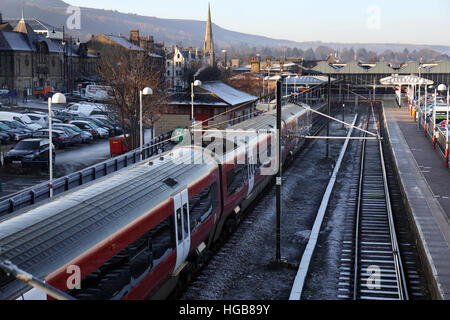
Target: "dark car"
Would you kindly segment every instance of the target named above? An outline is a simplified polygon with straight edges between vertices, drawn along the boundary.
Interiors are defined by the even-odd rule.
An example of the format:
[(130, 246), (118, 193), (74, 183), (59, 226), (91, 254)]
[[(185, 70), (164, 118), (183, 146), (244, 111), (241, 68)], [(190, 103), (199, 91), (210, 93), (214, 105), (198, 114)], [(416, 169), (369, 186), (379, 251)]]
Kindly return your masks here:
[(0, 121), (6, 124), (13, 129), (19, 130), (23, 131), (23, 133), (31, 135), (34, 131), (34, 130), (29, 128), (22, 123), (15, 120), (11, 121), (7, 120)]
[(82, 142), (81, 134), (75, 131), (68, 127), (57, 125), (59, 124), (56, 124), (53, 126), (54, 130), (58, 130), (63, 131), (69, 136), (70, 144), (73, 145), (77, 144), (81, 144)]
[(0, 132), (0, 143), (4, 145), (9, 144), (11, 140), (9, 135), (6, 133)]
[(69, 124), (64, 124), (66, 123), (62, 124), (55, 124), (55, 126), (53, 127), (60, 128), (65, 128), (63, 127), (69, 128), (76, 132), (80, 134), (82, 141), (82, 143), (89, 143), (89, 144), (93, 142), (93, 135), (88, 131), (84, 131), (75, 125)]
[(75, 125), (84, 131), (87, 131), (92, 134), (95, 139), (97, 139), (100, 137), (99, 133), (93, 124), (90, 123), (86, 121), (76, 120), (69, 121), (69, 123)]
[[(70, 144), (71, 142), (69, 137), (64, 131), (58, 130), (52, 130), (52, 141), (56, 148), (61, 149)], [(48, 140), (49, 134), (49, 129), (42, 129), (33, 133), (33, 138), (47, 138)]]
[(114, 127), (107, 124), (103, 122), (96, 118), (82, 117), (78, 117), (74, 120), (78, 120), (92, 122), (99, 127), (104, 129), (108, 131), (108, 135), (111, 137), (114, 136)]
[[(6, 165), (19, 165), (23, 167), (26, 167), (38, 164), (44, 165), (47, 169), (49, 166), (49, 149), (50, 147), (48, 139), (25, 139), (16, 144), (16, 146), (6, 154), (6, 156), (4, 160)], [(55, 153), (53, 150), (53, 163), (55, 163)]]
[(26, 133), (25, 132), (24, 130), (16, 129), (14, 129), (9, 126), (5, 123), (4, 122), (0, 122), (0, 131), (9, 135), (11, 140), (14, 141), (19, 141), (30, 137), (30, 134)]

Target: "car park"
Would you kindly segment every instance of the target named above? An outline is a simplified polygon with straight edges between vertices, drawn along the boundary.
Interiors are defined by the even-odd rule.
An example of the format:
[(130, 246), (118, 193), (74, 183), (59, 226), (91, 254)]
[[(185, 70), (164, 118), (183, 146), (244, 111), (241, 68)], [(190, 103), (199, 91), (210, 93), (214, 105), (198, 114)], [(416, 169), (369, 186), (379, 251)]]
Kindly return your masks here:
[(88, 131), (84, 131), (75, 125), (71, 124), (55, 124), (55, 127), (58, 128), (62, 128), (66, 127), (71, 129), (80, 134), (82, 141), (82, 143), (92, 143), (94, 139), (92, 134)]
[[(71, 141), (69, 137), (64, 131), (58, 130), (52, 130), (52, 141), (56, 148), (61, 149), (65, 147), (71, 143)], [(42, 129), (33, 133), (33, 138), (47, 138), (48, 140), (49, 134), (49, 129)]]
[[(16, 144), (16, 146), (7, 153), (4, 159), (5, 165), (18, 165), (24, 167), (31, 166), (35, 164), (42, 164), (48, 168), (49, 164), (49, 151), (50, 145), (48, 139), (25, 139)], [(55, 163), (55, 152), (53, 152), (53, 163)]]

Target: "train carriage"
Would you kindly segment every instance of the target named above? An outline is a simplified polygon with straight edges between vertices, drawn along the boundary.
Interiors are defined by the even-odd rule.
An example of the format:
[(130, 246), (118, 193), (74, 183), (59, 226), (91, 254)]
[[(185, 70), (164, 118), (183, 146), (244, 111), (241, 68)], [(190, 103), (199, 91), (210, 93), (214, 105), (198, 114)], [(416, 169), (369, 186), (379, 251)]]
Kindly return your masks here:
[[(272, 166), (272, 134), (248, 134), (247, 130), (273, 130), (276, 126), (276, 113), (269, 113), (241, 123), (229, 128), (237, 132), (232, 150), (220, 155), (210, 152), (208, 148), (180, 146), (155, 158), (123, 170), (41, 204), (27, 209), (0, 222), (0, 260), (9, 260), (24, 270), (78, 299), (102, 300), (111, 299), (164, 299), (200, 265), (211, 246), (221, 237), (231, 224), (239, 223), (241, 214), (269, 183), (273, 176), (261, 174), (262, 169)], [(298, 136), (308, 132), (311, 126), (311, 112), (299, 106), (290, 105), (283, 108), (283, 143), (283, 161), (297, 152), (303, 142)], [(12, 280), (0, 272), (0, 299), (46, 299), (46, 296), (16, 280)]]

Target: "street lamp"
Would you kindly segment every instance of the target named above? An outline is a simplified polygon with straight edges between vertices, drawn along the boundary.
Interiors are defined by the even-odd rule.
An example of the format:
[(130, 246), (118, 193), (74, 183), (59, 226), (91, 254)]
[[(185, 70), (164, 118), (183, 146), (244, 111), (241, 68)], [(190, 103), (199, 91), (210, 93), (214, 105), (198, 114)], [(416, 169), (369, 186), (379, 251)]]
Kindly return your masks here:
[(195, 126), (194, 106), (194, 86), (196, 87), (200, 87), (202, 84), (203, 83), (199, 80), (197, 80), (192, 83), (191, 84), (191, 112), (192, 126)]
[(66, 104), (66, 98), (63, 94), (59, 93), (55, 93), (52, 97), (48, 99), (49, 127), (49, 176), (50, 198), (54, 197), (53, 196), (53, 142), (52, 119), (53, 115), (52, 110), (52, 104)]
[(140, 91), (140, 161), (144, 160), (143, 159), (143, 145), (144, 141), (143, 132), (143, 95), (153, 95), (153, 91), (151, 88), (147, 87)]
[[(265, 76), (267, 77), (264, 77), (263, 82), (263, 93), (264, 91), (264, 80), (267, 81), (268, 87), (267, 94), (269, 97), (269, 76)], [(268, 110), (266, 111), (270, 111), (270, 99), (268, 96), (267, 100), (269, 101), (268, 104)], [(264, 97), (264, 92), (263, 95)]]

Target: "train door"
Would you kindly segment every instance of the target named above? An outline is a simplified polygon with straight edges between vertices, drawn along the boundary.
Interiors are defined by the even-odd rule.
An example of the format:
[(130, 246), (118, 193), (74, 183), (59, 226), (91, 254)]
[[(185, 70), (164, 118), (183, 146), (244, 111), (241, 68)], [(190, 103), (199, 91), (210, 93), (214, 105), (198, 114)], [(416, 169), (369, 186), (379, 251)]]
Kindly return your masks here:
[(255, 179), (254, 179), (256, 167), (255, 162), (254, 156), (251, 151), (249, 151), (247, 157), (247, 162), (248, 178), (249, 182), (248, 191), (247, 197), (248, 196), (252, 193), (254, 187)]
[(174, 203), (175, 221), (175, 230), (177, 242), (177, 259), (175, 269), (175, 273), (183, 265), (187, 258), (190, 250), (190, 233), (189, 210), (189, 205), (188, 190), (186, 189), (181, 192), (173, 196)]

